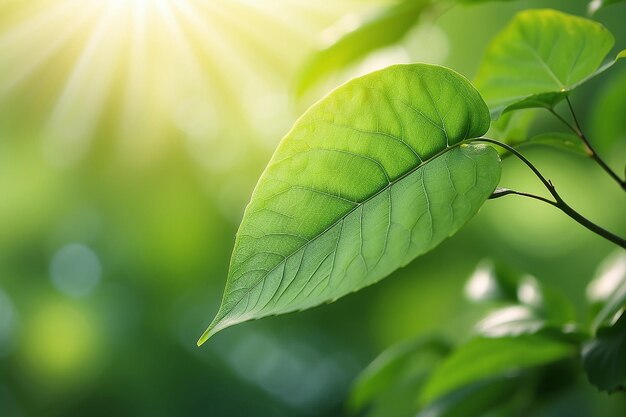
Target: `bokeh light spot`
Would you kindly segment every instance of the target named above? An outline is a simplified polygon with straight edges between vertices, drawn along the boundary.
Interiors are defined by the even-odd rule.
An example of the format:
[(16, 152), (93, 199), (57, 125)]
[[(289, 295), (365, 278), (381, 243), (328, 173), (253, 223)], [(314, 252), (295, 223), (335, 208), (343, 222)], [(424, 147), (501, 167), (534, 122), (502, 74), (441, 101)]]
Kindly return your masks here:
[(83, 244), (72, 243), (61, 248), (54, 256), (50, 265), (50, 277), (55, 287), (62, 293), (69, 296), (77, 298), (83, 297), (92, 293), (100, 280), (102, 271), (100, 261), (95, 253), (89, 248)]
[(98, 345), (97, 340), (97, 335), (94, 324), (86, 312), (76, 306), (63, 302), (48, 302), (36, 309), (29, 318), (28, 325), (25, 329), (23, 355), (28, 366), (41, 382), (48, 384), (67, 383), (81, 380), (91, 373)]

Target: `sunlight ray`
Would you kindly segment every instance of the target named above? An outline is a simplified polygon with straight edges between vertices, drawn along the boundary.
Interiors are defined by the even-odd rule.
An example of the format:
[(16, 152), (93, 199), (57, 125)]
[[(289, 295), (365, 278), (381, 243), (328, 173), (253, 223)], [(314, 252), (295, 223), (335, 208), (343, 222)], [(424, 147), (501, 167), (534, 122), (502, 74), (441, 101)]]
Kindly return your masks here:
[[(85, 47), (65, 85), (49, 120), (49, 126), (51, 133), (49, 140), (56, 151), (52, 154), (48, 154), (52, 162), (59, 165), (66, 165), (73, 162), (87, 150), (91, 135), (98, 122), (112, 82), (111, 76), (119, 58), (118, 47), (122, 39), (120, 30), (111, 30), (117, 27), (113, 24), (119, 17), (116, 6), (110, 5), (97, 24), (87, 42)], [(46, 150), (53, 149), (47, 145)], [(98, 65), (93, 64), (98, 61)]]
[[(42, 28), (40, 30), (46, 33), (50, 32), (49, 43), (43, 48), (39, 49), (37, 54), (33, 54), (33, 48), (21, 46), (20, 48), (14, 48), (14, 54), (20, 53), (20, 56), (13, 56), (12, 61), (12, 65), (8, 68), (13, 71), (5, 74), (1, 74), (2, 82), (0, 86), (0, 94), (5, 94), (18, 86), (30, 77), (44, 64), (64, 47), (87, 21), (94, 17), (94, 9), (77, 15), (75, 19), (62, 26), (61, 30), (57, 32), (57, 26), (48, 31)], [(29, 41), (34, 45), (38, 44), (37, 38)]]

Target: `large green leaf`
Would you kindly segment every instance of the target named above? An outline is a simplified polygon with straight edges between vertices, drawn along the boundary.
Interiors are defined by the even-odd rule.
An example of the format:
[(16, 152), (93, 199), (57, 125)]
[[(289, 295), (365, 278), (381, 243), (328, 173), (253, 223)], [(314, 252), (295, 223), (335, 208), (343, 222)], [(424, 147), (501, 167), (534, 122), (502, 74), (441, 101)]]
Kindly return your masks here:
[(420, 16), (432, 3), (428, 0), (405, 0), (385, 8), (379, 13), (373, 16), (355, 29), (342, 36), (335, 42), (314, 54), (308, 62), (303, 66), (303, 70), (297, 79), (296, 93), (301, 94), (323, 78), (376, 50), (401, 41), (411, 28), (417, 24)]
[[(496, 36), (488, 48), (476, 78), (476, 84), (491, 109), (492, 117), (496, 119), (504, 112), (517, 109), (539, 107), (551, 108), (566, 98), (573, 89), (611, 66), (613, 62), (600, 67), (615, 41), (610, 32), (597, 22), (548, 9), (521, 11), (504, 30)], [(623, 57), (623, 52), (618, 57)]]
[(622, 314), (615, 324), (609, 327), (604, 327), (599, 330), (595, 338), (584, 344), (582, 354), (584, 367), (590, 382), (597, 387), (602, 390), (611, 392), (620, 389), (626, 388), (626, 314)]
[(333, 300), (377, 281), (429, 250), (457, 231), (475, 214), (497, 185), (500, 175), (500, 160), (494, 148), (481, 145), (467, 145), (462, 141), (482, 135), (489, 127), (489, 112), (479, 94), (464, 77), (444, 67), (422, 64), (393, 66), (353, 80), (337, 89), (306, 112), (282, 141), (257, 185), (238, 231), (222, 304), (215, 318), (199, 342), (203, 341), (221, 329), (251, 319), (309, 308)]
[(525, 334), (515, 337), (488, 338), (478, 337), (472, 340), (458, 349), (436, 370), (427, 383), (421, 394), (421, 399), (423, 403), (427, 404), (451, 392), (479, 381), (503, 375), (556, 361), (573, 355), (576, 349), (570, 344), (557, 338), (538, 333), (536, 334)]

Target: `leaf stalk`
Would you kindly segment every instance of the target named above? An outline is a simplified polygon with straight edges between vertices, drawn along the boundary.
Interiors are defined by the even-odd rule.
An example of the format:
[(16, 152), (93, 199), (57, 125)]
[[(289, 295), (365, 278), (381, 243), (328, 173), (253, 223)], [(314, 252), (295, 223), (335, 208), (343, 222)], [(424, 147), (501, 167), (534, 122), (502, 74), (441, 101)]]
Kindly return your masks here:
[(550, 180), (545, 178), (541, 173), (528, 159), (512, 146), (494, 139), (481, 137), (471, 140), (477, 142), (484, 142), (493, 144), (501, 147), (509, 151), (529, 167), (540, 180), (554, 199), (553, 201), (543, 197), (528, 193), (511, 190), (500, 190), (490, 198), (499, 198), (508, 195), (517, 195), (542, 201), (557, 208), (574, 220), (589, 230), (625, 249), (626, 249), (626, 240), (610, 232), (589, 220), (576, 211), (564, 201)]

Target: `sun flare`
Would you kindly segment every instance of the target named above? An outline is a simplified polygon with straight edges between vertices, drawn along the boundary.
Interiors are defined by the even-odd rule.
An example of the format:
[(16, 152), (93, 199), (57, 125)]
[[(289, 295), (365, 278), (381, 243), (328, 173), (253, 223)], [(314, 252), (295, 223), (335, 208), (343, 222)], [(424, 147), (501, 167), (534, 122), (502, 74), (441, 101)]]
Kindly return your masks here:
[(237, 135), (255, 128), (255, 123), (267, 123), (268, 111), (285, 111), (286, 101), (272, 92), (286, 90), (285, 80), (296, 68), (306, 50), (313, 46), (318, 33), (352, 4), (334, 5), (332, 1), (278, 0), (270, 3), (256, 0), (36, 0), (31, 2), (9, 1), (0, 4), (0, 110), (20, 105), (33, 114), (33, 124), (39, 126), (46, 157), (57, 166), (70, 165), (85, 155), (103, 136), (124, 154), (146, 157), (165, 149), (173, 130), (184, 135), (194, 147), (199, 141), (205, 148), (212, 137), (234, 136), (232, 125), (237, 123)]

